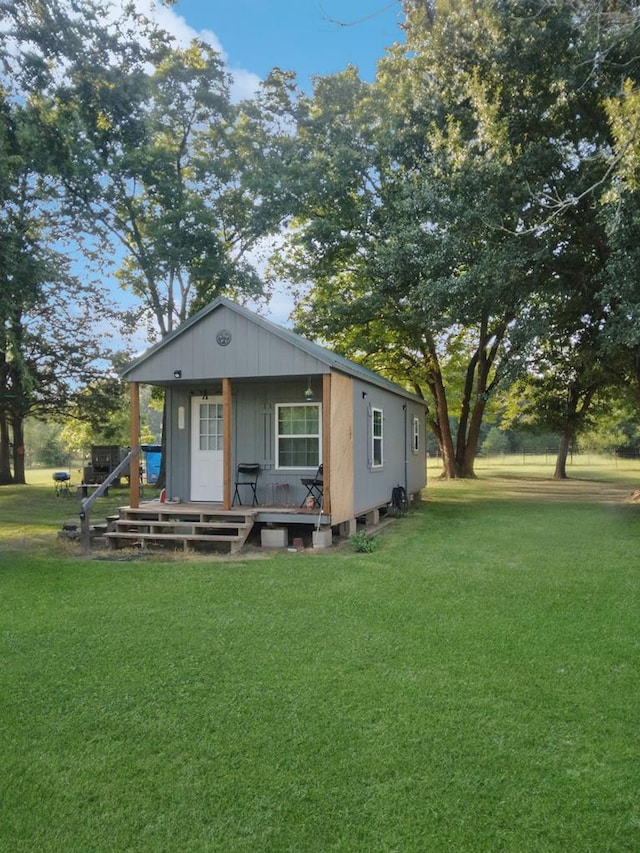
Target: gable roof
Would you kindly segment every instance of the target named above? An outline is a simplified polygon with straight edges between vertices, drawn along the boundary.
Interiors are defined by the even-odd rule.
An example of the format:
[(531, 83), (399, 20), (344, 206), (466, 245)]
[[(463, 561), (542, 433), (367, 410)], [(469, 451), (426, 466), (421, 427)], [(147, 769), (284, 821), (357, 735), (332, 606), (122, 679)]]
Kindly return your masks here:
[(313, 359), (331, 370), (335, 370), (383, 388), (399, 395), (424, 404), (423, 400), (400, 386), (363, 366), (303, 337), (224, 297), (220, 296), (196, 313), (133, 361), (122, 372), (122, 377), (127, 377), (155, 356), (171, 346), (177, 339), (187, 335), (204, 320), (223, 308), (251, 323)]

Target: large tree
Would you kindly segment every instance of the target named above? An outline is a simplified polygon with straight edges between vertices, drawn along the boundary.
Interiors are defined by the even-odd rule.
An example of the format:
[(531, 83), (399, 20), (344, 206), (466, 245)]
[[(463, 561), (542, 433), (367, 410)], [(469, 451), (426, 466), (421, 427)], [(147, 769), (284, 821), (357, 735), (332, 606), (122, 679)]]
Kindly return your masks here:
[(548, 431), (560, 436), (554, 472), (554, 479), (566, 479), (569, 453), (586, 430), (593, 425), (597, 416), (609, 402), (615, 388), (621, 394), (624, 376), (620, 363), (608, 358), (603, 346), (599, 319), (584, 315), (582, 328), (577, 329), (573, 317), (569, 329), (563, 328), (561, 320), (563, 313), (561, 309), (553, 321), (553, 329), (547, 329), (544, 339), (537, 343), (528, 374), (518, 379), (509, 391), (503, 426)]
[[(298, 125), (302, 164), (296, 190), (298, 213), (278, 272), (311, 286), (297, 315), (299, 327), (335, 342), (344, 351), (387, 369), (431, 400), (431, 421), (442, 450), (446, 476), (472, 476), (482, 417), (493, 390), (527, 360), (519, 356), (540, 333), (539, 315), (563, 286), (569, 295), (584, 282), (565, 273), (576, 243), (582, 244), (594, 230), (592, 218), (584, 217), (586, 235), (580, 232), (579, 205), (589, 205), (610, 169), (611, 137), (603, 97), (616, 87), (613, 53), (598, 67), (598, 41), (581, 4), (533, 2), (444, 0), (433, 4), (406, 2), (406, 45), (397, 45), (380, 64), (375, 85), (362, 84), (353, 68), (336, 77), (317, 80), (305, 120)], [(586, 287), (593, 296), (602, 280), (602, 263)], [(458, 383), (446, 378), (450, 363), (460, 366), (465, 357)], [(629, 71), (635, 61), (634, 47), (627, 44)], [(451, 434), (451, 415), (456, 415), (457, 434)], [(572, 319), (578, 329), (582, 318), (577, 312)], [(593, 310), (599, 313), (601, 300), (595, 298)]]
[(0, 190), (2, 197), (0, 216), (0, 483), (25, 483), (24, 424), (28, 416), (45, 417), (64, 413), (76, 393), (78, 383), (89, 381), (104, 370), (98, 354), (107, 352), (104, 343), (100, 346), (95, 334), (96, 317), (108, 318), (108, 310), (95, 288), (71, 274), (69, 258), (62, 249), (69, 235), (56, 215), (56, 201), (48, 182), (50, 163), (48, 152), (42, 147), (38, 123), (29, 105), (12, 104), (4, 97), (0, 110)]
[[(121, 284), (136, 296), (151, 338), (165, 335), (188, 316), (194, 306), (224, 291), (243, 299), (261, 294), (264, 286), (251, 254), (261, 239), (280, 226), (282, 211), (264, 188), (277, 162), (258, 145), (248, 145), (248, 129), (259, 131), (258, 99), (240, 104), (232, 103), (229, 76), (218, 53), (200, 40), (185, 48), (174, 46), (166, 33), (127, 6), (117, 12), (110, 0), (87, 0), (80, 7), (65, 0), (8, 2), (5, 13), (11, 23), (9, 36), (19, 53), (8, 58), (18, 97), (27, 96), (40, 111), (47, 146), (57, 153), (58, 177), (65, 198), (64, 214), (90, 237), (96, 261), (115, 265)], [(262, 85), (262, 103), (266, 105), (283, 78), (274, 75)]]
[(107, 0), (88, 0), (80, 5), (64, 0), (11, 0), (2, 6), (5, 76), (14, 103), (27, 103), (38, 120), (41, 145), (50, 154), (48, 184), (56, 195), (56, 213), (69, 228), (84, 236), (85, 262), (116, 277), (137, 298), (128, 318), (136, 328), (144, 325), (149, 341), (166, 335), (198, 307), (223, 291), (241, 299), (260, 295), (264, 288), (252, 254), (266, 234), (276, 232), (285, 213), (278, 192), (271, 192), (282, 146), (273, 140), (291, 138), (288, 127), (277, 129), (280, 93), (288, 86), (286, 75), (274, 73), (263, 85), (257, 99), (240, 104), (232, 103), (229, 76), (218, 53), (200, 41), (180, 49), (151, 21), (138, 15), (132, 5), (119, 8)]

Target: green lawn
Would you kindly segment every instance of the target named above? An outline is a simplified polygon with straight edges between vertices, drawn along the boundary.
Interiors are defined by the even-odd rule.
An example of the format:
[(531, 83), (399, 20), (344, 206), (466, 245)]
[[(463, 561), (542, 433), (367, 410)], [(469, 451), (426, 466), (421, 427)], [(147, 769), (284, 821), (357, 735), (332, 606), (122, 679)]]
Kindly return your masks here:
[[(562, 484), (542, 483), (541, 490), (507, 488), (514, 473), (503, 468), (499, 478), (469, 483), (431, 483), (424, 504), (384, 531), (373, 554), (356, 554), (348, 545), (317, 553), (131, 560), (83, 559), (54, 538), (64, 510), (48, 484), (0, 490), (0, 739), (0, 850), (61, 853), (93, 851), (274, 851), (473, 851), (597, 853), (640, 850), (640, 504), (573, 499)], [(599, 472), (592, 493), (616, 480), (625, 489), (640, 481), (632, 470)]]

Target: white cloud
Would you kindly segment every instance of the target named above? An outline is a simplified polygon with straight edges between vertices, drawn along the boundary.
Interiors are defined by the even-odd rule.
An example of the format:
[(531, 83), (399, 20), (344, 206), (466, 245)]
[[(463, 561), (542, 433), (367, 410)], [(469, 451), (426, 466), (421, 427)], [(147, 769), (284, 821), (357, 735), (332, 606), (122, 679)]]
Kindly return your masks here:
[[(157, 22), (159, 26), (175, 38), (178, 46), (187, 46), (193, 39), (197, 38), (213, 47), (222, 57), (232, 78), (231, 91), (232, 100), (236, 101), (251, 97), (256, 91), (260, 82), (260, 77), (247, 69), (229, 67), (227, 53), (214, 31), (208, 29), (197, 31), (187, 23), (185, 19), (171, 8), (159, 4), (153, 0), (137, 0), (136, 5), (140, 12), (148, 16)], [(120, 5), (125, 0), (116, 0), (116, 5)]]
[[(231, 88), (231, 97), (234, 102), (253, 96), (262, 80), (258, 75), (247, 69), (229, 67), (228, 56), (215, 32), (208, 29), (197, 31), (187, 23), (185, 19), (171, 8), (163, 5), (157, 0), (134, 0), (137, 11), (142, 15), (154, 21), (164, 30), (175, 38), (177, 45), (187, 47), (196, 37), (213, 47), (221, 56), (232, 79)], [(117, 20), (124, 14), (123, 8), (129, 5), (129, 0), (112, 0), (107, 9), (106, 19), (112, 22)], [(19, 55), (19, 48), (9, 39), (5, 39), (4, 48), (10, 55)], [(9, 27), (8, 21), (0, 18), (0, 32), (6, 32)], [(81, 6), (74, 10), (79, 17), (83, 15)]]
[(249, 98), (256, 92), (261, 80), (259, 76), (251, 72), (241, 69), (228, 69), (232, 77), (232, 82), (230, 91), (232, 100), (237, 101)]

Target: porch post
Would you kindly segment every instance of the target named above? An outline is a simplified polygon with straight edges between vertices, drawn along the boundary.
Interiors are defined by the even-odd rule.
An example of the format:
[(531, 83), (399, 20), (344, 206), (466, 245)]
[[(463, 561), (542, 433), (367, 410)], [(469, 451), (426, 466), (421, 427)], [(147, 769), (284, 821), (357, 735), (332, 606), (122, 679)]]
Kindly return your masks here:
[[(130, 445), (132, 450), (140, 445), (140, 402), (139, 383), (131, 381), (130, 386)], [(139, 488), (139, 467), (140, 461), (137, 453), (131, 458), (130, 465), (129, 481), (130, 489), (130, 508), (139, 508), (140, 491)]]
[(325, 373), (323, 376), (323, 385), (322, 396), (323, 400), (322, 413), (322, 448), (323, 470), (323, 508), (326, 513), (331, 513), (331, 398), (331, 373)]
[(230, 378), (224, 378), (222, 383), (223, 401), (223, 510), (230, 510), (232, 501), (231, 488), (232, 478), (231, 473), (232, 451), (232, 443), (231, 439), (232, 433), (232, 401), (231, 397), (232, 393), (231, 382)]

